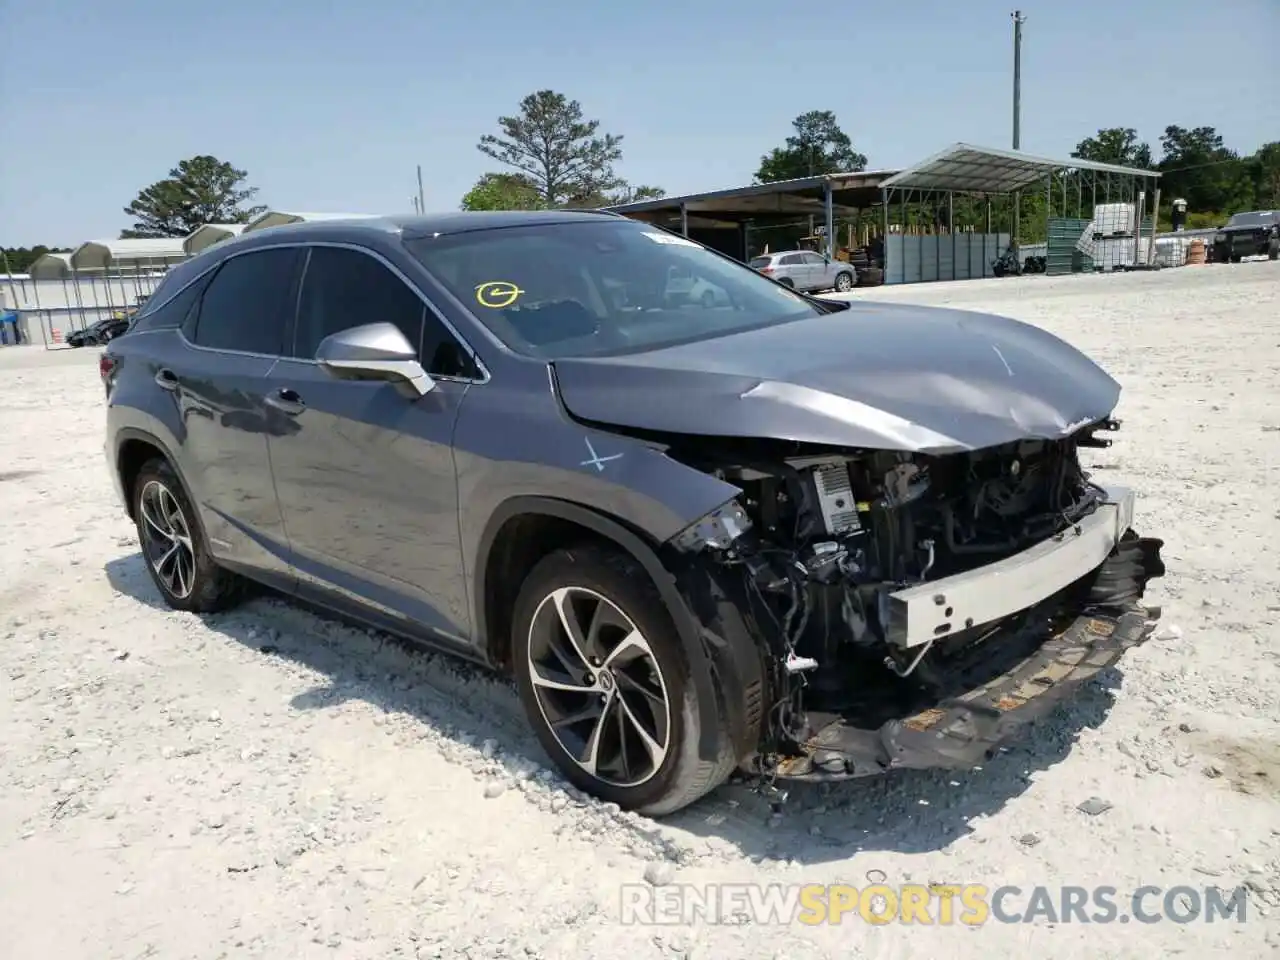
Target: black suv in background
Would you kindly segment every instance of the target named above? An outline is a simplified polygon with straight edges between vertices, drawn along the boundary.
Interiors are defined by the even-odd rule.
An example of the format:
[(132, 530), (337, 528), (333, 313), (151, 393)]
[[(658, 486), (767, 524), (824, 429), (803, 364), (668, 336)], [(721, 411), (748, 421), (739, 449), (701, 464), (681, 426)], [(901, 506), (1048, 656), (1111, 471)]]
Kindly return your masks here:
[(1238, 213), (1232, 216), (1224, 226), (1215, 235), (1212, 246), (1212, 260), (1219, 263), (1238, 262), (1245, 257), (1265, 254), (1272, 260), (1280, 259), (1280, 210), (1267, 210)]

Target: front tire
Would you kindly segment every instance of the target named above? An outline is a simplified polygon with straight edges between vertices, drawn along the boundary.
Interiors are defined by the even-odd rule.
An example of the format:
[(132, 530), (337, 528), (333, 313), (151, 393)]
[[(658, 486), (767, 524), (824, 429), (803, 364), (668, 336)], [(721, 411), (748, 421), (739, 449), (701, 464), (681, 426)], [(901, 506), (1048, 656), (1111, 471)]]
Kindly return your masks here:
[(726, 749), (716, 761), (701, 761), (697, 753), (702, 721), (687, 656), (667, 608), (644, 568), (626, 553), (591, 544), (550, 553), (528, 574), (516, 602), (513, 629), (513, 663), (520, 697), (540, 743), (564, 776), (579, 789), (620, 807), (657, 817), (688, 806), (724, 781), (737, 759)]
[(210, 556), (206, 539), (195, 510), (176, 472), (166, 459), (156, 458), (145, 463), (135, 479), (132, 505), (142, 553), (148, 572), (167, 605), (174, 609), (202, 613), (215, 612), (234, 605), (243, 595), (241, 578), (217, 565)]
[(854, 281), (852, 275), (847, 272), (842, 272), (836, 276), (834, 289), (838, 292), (847, 292), (853, 289), (854, 285)]

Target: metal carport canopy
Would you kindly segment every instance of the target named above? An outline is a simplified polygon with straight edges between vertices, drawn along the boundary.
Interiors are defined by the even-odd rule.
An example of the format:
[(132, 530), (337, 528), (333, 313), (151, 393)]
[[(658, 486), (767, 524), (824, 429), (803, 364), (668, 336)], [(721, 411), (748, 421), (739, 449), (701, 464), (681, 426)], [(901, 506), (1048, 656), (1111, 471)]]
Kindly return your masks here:
[(1094, 162), (1075, 158), (1062, 160), (1040, 157), (1020, 152), (956, 143), (945, 150), (888, 178), (879, 185), (884, 190), (913, 190), (943, 192), (1010, 193), (1031, 186), (1054, 171), (1065, 169), (1087, 170), (1129, 177), (1160, 177), (1159, 172)]
[(602, 208), (608, 211), (625, 215), (662, 215), (679, 216), (683, 210), (690, 220), (732, 222), (761, 218), (806, 215), (822, 215), (825, 211), (825, 190), (831, 189), (833, 212), (841, 216), (856, 212), (859, 203), (871, 204), (879, 201), (878, 190), (894, 171), (861, 171), (817, 176), (758, 184), (703, 193), (639, 201)]

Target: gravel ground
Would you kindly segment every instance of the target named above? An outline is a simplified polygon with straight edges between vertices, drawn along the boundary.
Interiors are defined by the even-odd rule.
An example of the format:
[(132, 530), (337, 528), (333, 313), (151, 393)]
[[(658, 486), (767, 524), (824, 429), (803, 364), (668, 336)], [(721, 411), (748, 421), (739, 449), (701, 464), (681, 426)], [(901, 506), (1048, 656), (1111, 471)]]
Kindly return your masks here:
[[(778, 815), (749, 784), (733, 784), (661, 824), (634, 817), (576, 795), (548, 770), (506, 683), (266, 598), (226, 615), (203, 618), (162, 609), (110, 485), (102, 455), (102, 399), (93, 350), (0, 349), (0, 771), (0, 954), (17, 958), (415, 957), (776, 958), (1031, 955), (1054, 957), (1260, 956), (1280, 947), (1280, 663), (1280, 265), (1265, 262), (1109, 277), (1012, 279), (865, 291), (852, 295), (990, 310), (1033, 321), (1081, 345), (1124, 382), (1118, 444), (1092, 458), (1100, 477), (1137, 488), (1142, 530), (1165, 537), (1169, 573), (1149, 599), (1166, 610), (1158, 636), (985, 768), (960, 775), (905, 773), (823, 789), (794, 789)], [(866, 883), (1112, 885), (1124, 896), (1139, 885), (1249, 887), (1247, 922), (1133, 924), (1031, 923), (964, 926), (721, 924), (634, 927), (620, 923), (622, 884), (707, 883)], [(1093, 816), (1076, 808), (1091, 797), (1111, 805)]]

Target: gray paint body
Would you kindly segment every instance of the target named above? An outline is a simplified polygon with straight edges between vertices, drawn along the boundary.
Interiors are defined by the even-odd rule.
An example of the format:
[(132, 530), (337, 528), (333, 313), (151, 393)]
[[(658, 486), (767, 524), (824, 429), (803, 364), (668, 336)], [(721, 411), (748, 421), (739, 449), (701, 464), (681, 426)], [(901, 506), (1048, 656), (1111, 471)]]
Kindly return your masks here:
[[(205, 349), (190, 345), (181, 330), (140, 330), (115, 340), (108, 349), (119, 365), (108, 404), (108, 459), (118, 484), (121, 445), (129, 439), (147, 439), (169, 455), (197, 505), (216, 560), (307, 599), (486, 658), (482, 599), (477, 588), (496, 525), (515, 498), (543, 498), (619, 522), (657, 545), (737, 493), (737, 488), (683, 465), (652, 444), (578, 423), (564, 409), (586, 420), (683, 433), (771, 437), (862, 447), (937, 450), (987, 446), (1024, 436), (1055, 436), (1074, 423), (1106, 417), (1119, 394), (1115, 382), (1074, 349), (1037, 329), (999, 318), (949, 311), (862, 304), (836, 314), (624, 357), (546, 362), (516, 355), (504, 347), (402, 247), (406, 238), (519, 223), (602, 216), (564, 213), (471, 215), (301, 224), (258, 231), (217, 245), (173, 270), (148, 307), (158, 308), (189, 283), (239, 253), (273, 246), (344, 245), (376, 256), (397, 271), (458, 334), (482, 365), (484, 375), (473, 381), (439, 379), (431, 392), (412, 400), (391, 384), (334, 379), (313, 362)], [(292, 390), (305, 406), (287, 413), (269, 401), (280, 389)], [(177, 382), (163, 389), (154, 378), (166, 370)], [(382, 319), (355, 316), (352, 326)]]

